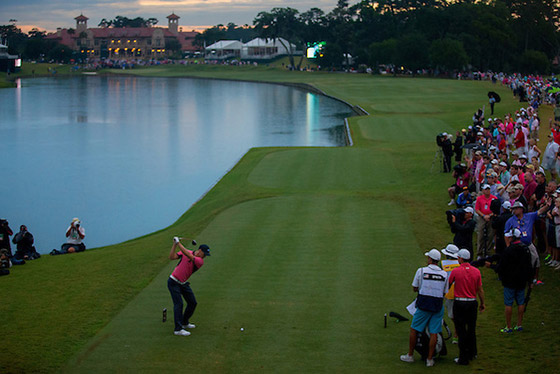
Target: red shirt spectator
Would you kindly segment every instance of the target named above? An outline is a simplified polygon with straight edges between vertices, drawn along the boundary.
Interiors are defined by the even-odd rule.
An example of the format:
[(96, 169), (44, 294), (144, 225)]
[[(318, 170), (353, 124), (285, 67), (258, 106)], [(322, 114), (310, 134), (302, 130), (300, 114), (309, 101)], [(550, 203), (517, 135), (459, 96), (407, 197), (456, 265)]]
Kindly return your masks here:
[(476, 299), (478, 290), (480, 289), (482, 285), (480, 272), (478, 269), (467, 262), (463, 262), (460, 266), (453, 269), (449, 277), (449, 284), (455, 284), (455, 298), (461, 298)]
[(492, 214), (492, 212), (490, 208), (491, 202), (493, 200), (498, 198), (490, 193), (490, 188), (487, 189), (483, 189), (483, 194), (479, 196), (476, 200), (475, 207), (475, 211), (480, 214), (484, 215), (488, 215)]

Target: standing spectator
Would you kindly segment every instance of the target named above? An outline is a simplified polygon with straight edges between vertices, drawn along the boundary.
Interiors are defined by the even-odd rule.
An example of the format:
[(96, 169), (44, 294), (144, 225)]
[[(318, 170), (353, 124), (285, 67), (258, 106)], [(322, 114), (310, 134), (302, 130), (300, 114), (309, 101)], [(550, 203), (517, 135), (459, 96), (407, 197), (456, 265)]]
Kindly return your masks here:
[(473, 218), (474, 210), (471, 206), (464, 209), (464, 214), (460, 217), (455, 216), (457, 215), (452, 215), (451, 220), (451, 230), (455, 235), (453, 241), (454, 244), (460, 248), (466, 248), (471, 254), (473, 250), (472, 238), (476, 225)]
[(529, 139), (528, 160), (532, 160), (533, 157), (537, 157), (537, 159), (539, 158), (542, 152), (541, 151), (536, 144), (536, 139)]
[(528, 172), (524, 174), (525, 182), (525, 188), (523, 192), (523, 195), (528, 203), (528, 210), (532, 212), (534, 205), (534, 201), (532, 198), (535, 192), (538, 185), (535, 181), (532, 174)]
[(463, 142), (463, 137), (462, 135), (467, 132), (466, 131), (465, 129), (462, 129), (462, 131), (457, 131), (456, 134), (455, 142), (453, 144), (453, 150), (455, 154), (455, 161), (459, 164), (462, 160), (463, 148), (462, 150)]
[(487, 257), (492, 252), (494, 241), (494, 231), (491, 224), (491, 219), (493, 215), (491, 208), (491, 201), (498, 198), (490, 193), (490, 187), (487, 183), (482, 186), (482, 194), (477, 199), (475, 205), (475, 211), (478, 215), (477, 222), (477, 258)]
[(506, 222), (512, 217), (511, 208), (511, 204), (508, 200), (502, 203), (502, 213), (498, 216), (493, 217), (492, 224), (496, 234), (496, 254), (501, 255), (506, 247), (505, 239), (504, 234), (504, 230)]
[(505, 186), (509, 184), (511, 176), (510, 172), (508, 170), (508, 166), (506, 162), (502, 161), (499, 164), (499, 179), (501, 183), (501, 184)]
[(8, 257), (12, 257), (11, 247), (10, 242), (10, 236), (13, 235), (13, 232), (9, 226), (9, 222), (5, 219), (0, 219), (0, 249), (6, 249), (8, 252)]
[(558, 270), (560, 269), (560, 211), (560, 198), (557, 197), (555, 200), (555, 205), (553, 209), (547, 213), (547, 220), (549, 223), (547, 237), (548, 235), (548, 248), (549, 254), (545, 260), (548, 260), (547, 266), (548, 265)]
[(545, 170), (550, 171), (553, 179), (556, 179), (557, 175), (555, 166), (556, 162), (556, 157), (559, 151), (560, 145), (554, 141), (552, 134), (548, 134), (548, 143), (545, 149), (543, 159), (542, 166)]
[[(455, 358), (455, 362), (460, 365), (468, 365), (470, 361), (477, 356), (476, 331), (477, 309), (481, 312), (485, 311), (484, 294), (482, 284), (480, 271), (475, 267), (469, 264), (470, 255), (467, 250), (461, 249), (458, 254), (459, 267), (453, 269), (449, 277), (449, 284), (455, 284), (455, 296), (453, 309), (455, 328), (458, 335), (459, 343), (459, 357)], [(477, 295), (480, 300), (480, 306), (478, 306)]]
[[(448, 273), (448, 277), (452, 270), (460, 265), (457, 259), (459, 248), (453, 244), (448, 244), (441, 252), (446, 255), (446, 259), (441, 261), (442, 269)], [(449, 291), (445, 294), (444, 298), (445, 308), (447, 312), (448, 317), (453, 321), (454, 317), (453, 313), (454, 291), (454, 285), (449, 286)], [(456, 330), (453, 335), (452, 344), (458, 344), (458, 338)]]
[(435, 248), (424, 254), (428, 260), (428, 266), (424, 267), (418, 269), (413, 280), (412, 285), (414, 292), (418, 292), (416, 303), (416, 311), (414, 314), (411, 326), (409, 338), (409, 349), (408, 354), (401, 355), (400, 359), (405, 362), (414, 362), (413, 354), (416, 343), (417, 332), (423, 332), (427, 325), (430, 336), (428, 356), (426, 362), (426, 366), (430, 367), (434, 365), (433, 357), (437, 340), (437, 334), (441, 332), (444, 309), (443, 304), (443, 298), (448, 289), (447, 284), (447, 273), (438, 266), (441, 256), (440, 252)]
[[(539, 219), (539, 215), (545, 212), (550, 206), (551, 202), (550, 200), (541, 208), (535, 212), (525, 213), (525, 208), (522, 203), (518, 202), (512, 205), (512, 210), (513, 216), (507, 221), (504, 229), (504, 233), (509, 232), (511, 229), (516, 228), (520, 230), (521, 234), (521, 241), (528, 246), (531, 254), (532, 265), (535, 270), (535, 275), (534, 282), (537, 284), (542, 284), (542, 282), (538, 280), (538, 274), (540, 266), (540, 259), (536, 248), (533, 243), (533, 229), (535, 222)], [(506, 245), (508, 247), (511, 243), (511, 238), (505, 237)]]
[[(524, 311), (525, 297), (525, 289), (528, 283), (532, 287), (533, 270), (531, 264), (531, 255), (527, 246), (520, 241), (521, 233), (519, 229), (512, 229), (504, 235), (510, 239), (511, 243), (502, 255), (497, 270), (504, 289), (504, 299), (505, 309), (506, 327), (500, 330), (502, 333), (509, 333), (523, 330), (522, 324)], [(517, 324), (512, 330), (512, 308), (514, 299), (518, 306), (518, 315)]]
[(451, 161), (453, 154), (453, 146), (450, 139), (448, 134), (444, 132), (442, 135), (444, 138), (442, 142), (442, 150), (444, 159), (443, 160), (443, 172), (446, 173), (451, 171)]

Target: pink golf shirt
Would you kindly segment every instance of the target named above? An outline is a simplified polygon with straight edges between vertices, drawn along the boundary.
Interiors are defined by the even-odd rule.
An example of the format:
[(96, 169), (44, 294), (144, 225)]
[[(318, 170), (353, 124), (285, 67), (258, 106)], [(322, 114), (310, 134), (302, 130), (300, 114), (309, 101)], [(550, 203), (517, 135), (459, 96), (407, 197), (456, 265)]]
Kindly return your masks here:
[(475, 267), (465, 262), (458, 267), (454, 268), (449, 276), (449, 285), (455, 284), (455, 298), (465, 298), (476, 299), (478, 289), (482, 286), (480, 271)]
[[(193, 265), (195, 264), (198, 269), (203, 266), (204, 262), (202, 258), (198, 257), (194, 257), (194, 263), (180, 251), (177, 253), (180, 259), (179, 262), (172, 273), (171, 276), (181, 283), (185, 283), (193, 273)], [(194, 253), (192, 250), (188, 252)]]
[(497, 198), (497, 197), (493, 195), (489, 195), (487, 198), (485, 195), (480, 195), (476, 200), (475, 206), (475, 210), (479, 210), (480, 211), (485, 215), (491, 214), (492, 212), (490, 208), (491, 201)]

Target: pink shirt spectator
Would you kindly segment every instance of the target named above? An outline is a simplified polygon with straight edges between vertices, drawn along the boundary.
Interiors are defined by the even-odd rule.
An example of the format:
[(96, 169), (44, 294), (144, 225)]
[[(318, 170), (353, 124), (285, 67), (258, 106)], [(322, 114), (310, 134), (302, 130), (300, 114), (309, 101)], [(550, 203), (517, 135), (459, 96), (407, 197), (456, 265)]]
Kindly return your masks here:
[(534, 194), (537, 186), (537, 183), (533, 180), (525, 186), (525, 188), (523, 192), (523, 194), (527, 201), (529, 201), (531, 196)]
[(487, 198), (485, 195), (480, 195), (476, 200), (475, 206), (475, 210), (482, 212), (485, 215), (491, 214), (492, 212), (490, 208), (491, 202), (493, 200), (497, 198), (497, 197), (493, 195), (489, 195)]

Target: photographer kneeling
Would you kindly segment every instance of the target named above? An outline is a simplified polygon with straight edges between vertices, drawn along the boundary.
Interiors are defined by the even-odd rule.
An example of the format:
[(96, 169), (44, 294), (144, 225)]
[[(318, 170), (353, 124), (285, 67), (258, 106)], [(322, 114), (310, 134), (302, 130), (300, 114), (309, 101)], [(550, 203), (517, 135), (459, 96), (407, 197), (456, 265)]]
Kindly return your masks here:
[(460, 248), (466, 248), (472, 255), (473, 251), (472, 238), (476, 225), (475, 221), (473, 219), (474, 210), (471, 206), (466, 208), (446, 211), (447, 219), (452, 231), (455, 235), (453, 240), (453, 244)]
[(16, 253), (14, 255), (15, 260), (31, 260), (39, 258), (40, 254), (38, 253), (33, 245), (34, 241), (34, 237), (27, 229), (26, 225), (21, 225), (20, 230), (14, 237), (12, 241), (17, 247)]
[(0, 250), (0, 276), (4, 275), (8, 275), (11, 273), (8, 269), (12, 266), (11, 262), (9, 258), (9, 253), (7, 249), (3, 248), (1, 249)]
[(67, 242), (62, 245), (60, 251), (54, 249), (49, 253), (52, 255), (66, 254), (68, 253), (81, 252), (86, 250), (86, 246), (82, 241), (85, 236), (85, 230), (81, 224), (80, 220), (78, 218), (74, 218), (71, 223), (66, 232)]

